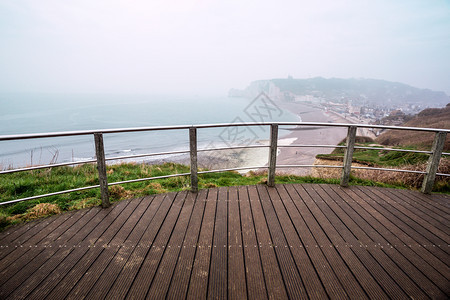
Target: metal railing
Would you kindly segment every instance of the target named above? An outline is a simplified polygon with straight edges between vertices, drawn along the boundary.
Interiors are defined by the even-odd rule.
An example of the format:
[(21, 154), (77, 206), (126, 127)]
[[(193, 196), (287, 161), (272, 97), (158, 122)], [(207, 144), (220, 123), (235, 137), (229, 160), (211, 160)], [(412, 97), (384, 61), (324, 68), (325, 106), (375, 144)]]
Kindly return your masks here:
[[(99, 175), (99, 184), (24, 198), (1, 202), (0, 205), (4, 205), (29, 200), (96, 188), (100, 188), (103, 208), (109, 206), (108, 186), (181, 176), (190, 176), (191, 189), (193, 193), (198, 191), (198, 175), (217, 172), (257, 169), (268, 169), (267, 186), (274, 186), (276, 169), (281, 168), (311, 167), (320, 168), (342, 168), (341, 186), (348, 186), (351, 169), (364, 169), (413, 173), (425, 175), (421, 191), (425, 193), (430, 193), (434, 183), (436, 175), (445, 176), (450, 176), (450, 174), (437, 173), (438, 165), (442, 155), (450, 155), (443, 152), (446, 136), (450, 130), (444, 129), (405, 127), (359, 124), (299, 122), (256, 123), (233, 123), (150, 127), (79, 131), (45, 133), (33, 134), (9, 135), (0, 136), (0, 141), (6, 141), (32, 139), (89, 135), (93, 135), (95, 143), (96, 159), (37, 166), (0, 171), (0, 175), (4, 174), (64, 166), (92, 163), (96, 163)], [(189, 136), (189, 150), (183, 151), (173, 151), (113, 157), (106, 158), (103, 139), (104, 134), (152, 131), (161, 131), (163, 130), (188, 130)], [(109, 183), (106, 170), (106, 161), (163, 155), (184, 154), (190, 154), (190, 172), (154, 177), (136, 179)], [(436, 133), (431, 151), (425, 151), (389, 148), (355, 146), (356, 132), (358, 128), (371, 128), (418, 131)], [(243, 127), (266, 126), (270, 127), (270, 140), (269, 145), (252, 145), (198, 149), (197, 133), (199, 129), (224, 127)], [(397, 151), (429, 154), (426, 171), (421, 171), (368, 167), (351, 167), (354, 149), (367, 149), (389, 151)], [(204, 171), (198, 171), (198, 152), (215, 151), (246, 148), (269, 148), (269, 160), (267, 166), (258, 166), (242, 167)], [(299, 144), (289, 145), (278, 145), (278, 134), (280, 126), (305, 126), (338, 127), (348, 128), (345, 146), (341, 145), (303, 145)], [(342, 166), (328, 165), (276, 165), (278, 148), (286, 147), (344, 148), (344, 158)]]

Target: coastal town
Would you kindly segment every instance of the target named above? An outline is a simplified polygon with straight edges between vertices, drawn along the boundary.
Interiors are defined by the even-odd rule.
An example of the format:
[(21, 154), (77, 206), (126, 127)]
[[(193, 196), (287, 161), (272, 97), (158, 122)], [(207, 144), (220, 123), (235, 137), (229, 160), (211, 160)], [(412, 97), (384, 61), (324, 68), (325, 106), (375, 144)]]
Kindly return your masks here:
[[(403, 84), (379, 80), (359, 79), (327, 79), (323, 78), (295, 79), (290, 76), (286, 79), (259, 80), (252, 82), (245, 90), (230, 89), (229, 97), (242, 97), (251, 98), (262, 92), (277, 103), (296, 103), (314, 107), (332, 115), (336, 115), (350, 123), (397, 126), (402, 124), (426, 108), (438, 108), (443, 107), (450, 102), (450, 97), (444, 93), (420, 89)], [(377, 129), (364, 130), (364, 136), (376, 137), (383, 132)]]

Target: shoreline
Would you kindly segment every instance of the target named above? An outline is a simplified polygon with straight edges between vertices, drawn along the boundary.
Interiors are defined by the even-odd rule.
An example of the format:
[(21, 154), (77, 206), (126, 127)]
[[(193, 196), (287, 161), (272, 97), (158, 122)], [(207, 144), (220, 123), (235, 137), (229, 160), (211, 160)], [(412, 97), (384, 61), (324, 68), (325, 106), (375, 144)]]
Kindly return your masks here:
[[(338, 127), (326, 127), (296, 126), (295, 128), (284, 126), (280, 126), (279, 131), (277, 161), (277, 165), (314, 165), (316, 154), (326, 154), (331, 152), (335, 148), (290, 147), (282, 147), (294, 144), (301, 145), (336, 145), (346, 137), (347, 129)], [(266, 147), (248, 149), (216, 150), (198, 153), (198, 167), (202, 169), (217, 170), (222, 169), (252, 167), (238, 172), (244, 174), (250, 171), (267, 171), (269, 152), (268, 146), (269, 144), (268, 135), (253, 142)], [(315, 106), (304, 103), (290, 102), (275, 102), (279, 107), (286, 112), (291, 113), (298, 117), (300, 122), (345, 123), (354, 123), (340, 114), (334, 112), (326, 111), (320, 107)], [(178, 154), (180, 155), (146, 158), (141, 158), (110, 161), (109, 164), (131, 163), (156, 164), (171, 162), (189, 165), (190, 161), (189, 154)], [(276, 173), (283, 174), (289, 174), (303, 176), (310, 175), (312, 167), (302, 168), (296, 167), (294, 168), (278, 168)], [(210, 147), (227, 146), (225, 145), (207, 145)]]
[[(283, 138), (295, 139), (295, 144), (302, 145), (336, 145), (346, 137), (347, 132), (346, 128), (336, 127), (304, 127), (298, 126)], [(327, 112), (320, 108), (302, 103), (290, 102), (284, 102), (279, 105), (284, 109), (301, 117), (301, 121), (308, 122), (339, 123), (348, 123), (349, 121), (341, 116)], [(294, 147), (296, 148), (281, 148), (277, 160), (277, 165), (314, 165), (316, 154), (324, 154), (331, 153), (334, 148)], [(296, 168), (286, 168), (278, 169), (276, 173), (303, 176), (310, 175), (312, 167)]]
[[(316, 159), (316, 154), (330, 154), (335, 148), (291, 147), (282, 147), (294, 144), (303, 145), (329, 145), (334, 146), (341, 142), (347, 136), (347, 129), (343, 127), (304, 127), (299, 126), (289, 129), (281, 126), (279, 133), (281, 137), (278, 141), (277, 165), (313, 165)], [(265, 148), (230, 150), (225, 150), (206, 152), (200, 152), (198, 155), (198, 164), (199, 168), (213, 170), (244, 167), (268, 167), (269, 148)], [(341, 123), (354, 123), (354, 122), (337, 113), (323, 110), (322, 108), (303, 103), (289, 102), (276, 102), (281, 108), (297, 116), (304, 122)], [(290, 168), (277, 168), (277, 174), (288, 174), (300, 176), (307, 176), (311, 174), (313, 167), (296, 167)], [(171, 157), (145, 161), (142, 163), (157, 164), (168, 162), (172, 162), (190, 165), (189, 154), (170, 158)], [(237, 171), (243, 174), (253, 171), (267, 171), (267, 168), (252, 168), (247, 170)], [(268, 146), (269, 140), (258, 140), (257, 144)], [(359, 134), (364, 135), (362, 131)]]

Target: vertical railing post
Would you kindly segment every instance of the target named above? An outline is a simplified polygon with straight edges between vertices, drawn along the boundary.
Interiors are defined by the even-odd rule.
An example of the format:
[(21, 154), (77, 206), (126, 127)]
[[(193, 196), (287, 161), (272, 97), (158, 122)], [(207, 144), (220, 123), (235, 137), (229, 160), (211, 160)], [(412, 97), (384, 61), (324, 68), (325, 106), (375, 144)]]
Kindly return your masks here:
[(340, 185), (344, 187), (346, 187), (349, 185), (349, 181), (350, 175), (353, 156), (354, 149), (356, 137), (357, 126), (349, 126), (346, 141), (346, 146), (344, 154), (343, 167), (343, 168)]
[(195, 193), (196, 192), (198, 192), (198, 173), (197, 152), (197, 129), (194, 127), (190, 127), (189, 130), (190, 152), (190, 168), (191, 176), (190, 174), (191, 182), (191, 191)]
[(278, 130), (278, 124), (271, 124), (270, 138), (269, 159), (269, 165), (268, 174), (267, 185), (272, 188), (275, 184), (276, 161), (277, 155)]
[(446, 132), (436, 132), (435, 138), (432, 147), (431, 151), (432, 153), (429, 158), (427, 164), (426, 172), (422, 186), (421, 191), (426, 194), (430, 194), (432, 190), (435, 180), (436, 175), (439, 165), (440, 160), (443, 150), (445, 144), (446, 136)]
[(110, 206), (108, 190), (108, 186), (106, 170), (106, 165), (104, 148), (103, 137), (102, 133), (94, 133), (95, 146), (96, 152), (97, 161), (97, 165), (99, 176), (99, 181), (101, 193), (102, 205), (103, 208), (107, 208)]

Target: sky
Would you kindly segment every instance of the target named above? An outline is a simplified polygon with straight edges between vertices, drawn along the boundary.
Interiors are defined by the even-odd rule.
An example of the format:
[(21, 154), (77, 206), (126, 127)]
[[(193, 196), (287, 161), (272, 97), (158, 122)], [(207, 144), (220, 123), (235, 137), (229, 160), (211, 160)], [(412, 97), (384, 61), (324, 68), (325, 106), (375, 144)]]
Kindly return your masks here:
[(370, 78), (401, 82), (417, 87), (443, 91), (450, 95), (450, 0), (297, 0), (293, 1), (241, 0), (214, 1), (198, 0), (19, 0), (0, 0), (0, 92), (172, 94), (187, 95), (226, 95), (230, 88), (244, 88), (253, 80), (294, 77), (299, 78), (321, 77), (330, 78)]

